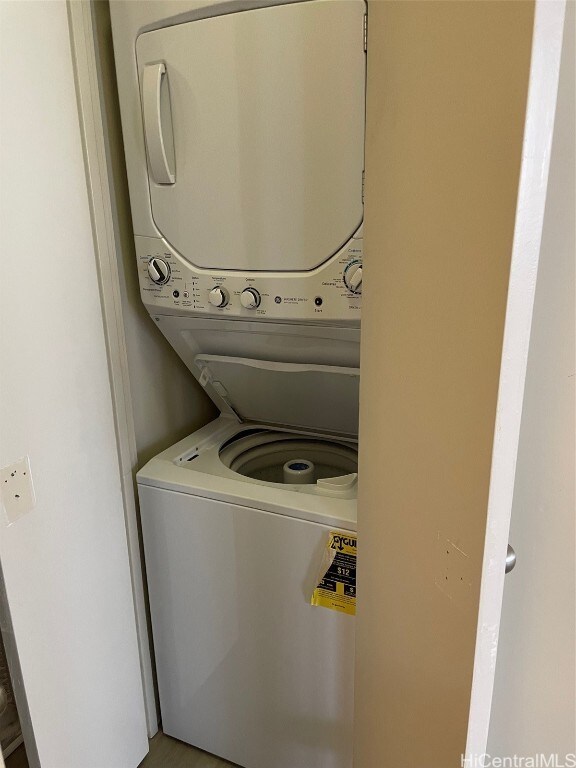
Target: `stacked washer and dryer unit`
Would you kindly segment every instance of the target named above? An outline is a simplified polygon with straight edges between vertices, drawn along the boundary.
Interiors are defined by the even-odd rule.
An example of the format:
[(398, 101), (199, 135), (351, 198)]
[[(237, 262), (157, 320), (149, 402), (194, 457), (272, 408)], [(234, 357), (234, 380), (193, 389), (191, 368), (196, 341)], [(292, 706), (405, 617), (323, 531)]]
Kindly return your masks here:
[(310, 604), (330, 529), (356, 530), (356, 505), (360, 308), (361, 302), (365, 84), (365, 5), (363, 0), (306, 0), (299, 2), (217, 2), (213, 0), (134, 0), (112, 3), (113, 32), (141, 296), (154, 321), (221, 412), (217, 419), (150, 461), (137, 475), (163, 729), (166, 733), (247, 768), (351, 768), (352, 757), (354, 617)]

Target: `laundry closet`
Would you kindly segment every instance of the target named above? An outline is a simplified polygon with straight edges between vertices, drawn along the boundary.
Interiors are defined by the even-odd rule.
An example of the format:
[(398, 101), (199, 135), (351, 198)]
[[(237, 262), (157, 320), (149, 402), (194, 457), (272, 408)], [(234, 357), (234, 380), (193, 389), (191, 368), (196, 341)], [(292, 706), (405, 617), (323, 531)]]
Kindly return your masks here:
[[(235, 763), (256, 768), (345, 767), (352, 764), (357, 456), (362, 275), (366, 61), (366, 4), (361, 0), (334, 3), (316, 0), (225, 13), (218, 3), (181, 5), (179, 19), (167, 18), (163, 2), (110, 7), (141, 298), (155, 323), (218, 409), (220, 417), (147, 463), (137, 478), (163, 732)], [(346, 536), (355, 549), (345, 555), (334, 542)], [(331, 557), (320, 573), (326, 549)]]
[[(523, 230), (515, 213), (518, 199), (529, 199), (540, 227), (547, 186), (521, 176), (524, 133), (556, 104), (550, 87), (546, 101), (529, 71), (535, 56), (544, 57), (549, 86), (557, 80), (562, 14), (534, 3), (498, 4), (494, 15), (475, 3), (427, 19), (426, 4), (345, 0), (114, 0), (71, 4), (67, 10), (79, 117), (95, 262), (90, 306), (102, 308), (100, 411), (105, 414), (109, 463), (94, 486), (89, 528), (76, 537), (63, 510), (60, 541), (43, 532), (63, 562), (61, 574), (42, 561), (51, 590), (61, 589), (51, 621), (71, 622), (87, 579), (83, 634), (65, 633), (76, 671), (65, 685), (74, 733), (64, 747), (41, 696), (52, 674), (32, 667), (38, 649), (27, 633), (33, 622), (22, 606), (30, 595), (9, 552), (28, 552), (36, 510), (10, 521), (2, 558), (9, 606), (4, 629), (19, 646), (23, 727), (30, 766), (137, 768), (156, 731), (245, 768), (357, 768), (447, 765), (486, 746), (503, 582), (534, 283), (519, 277), (511, 305), (507, 295)], [(549, 158), (550, 128), (536, 131), (535, 157)], [(106, 477), (114, 477), (109, 498), (95, 502)], [(537, 265), (538, 247), (534, 243), (522, 257)], [(460, 70), (439, 54), (444, 49), (460, 62)], [(81, 697), (89, 681), (93, 696), (88, 704)], [(91, 558), (103, 568), (89, 577)]]

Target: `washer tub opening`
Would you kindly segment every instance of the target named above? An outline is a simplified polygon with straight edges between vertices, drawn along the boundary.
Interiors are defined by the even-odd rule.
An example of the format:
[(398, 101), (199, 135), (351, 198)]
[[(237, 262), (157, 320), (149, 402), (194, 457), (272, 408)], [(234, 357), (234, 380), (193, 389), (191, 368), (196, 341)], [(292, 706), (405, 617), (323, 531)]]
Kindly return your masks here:
[(358, 461), (356, 445), (342, 440), (307, 436), (272, 430), (247, 430), (240, 433), (223, 445), (220, 451), (220, 460), (230, 469), (246, 477), (261, 481), (282, 484), (314, 484), (321, 479), (337, 477), (357, 472)]

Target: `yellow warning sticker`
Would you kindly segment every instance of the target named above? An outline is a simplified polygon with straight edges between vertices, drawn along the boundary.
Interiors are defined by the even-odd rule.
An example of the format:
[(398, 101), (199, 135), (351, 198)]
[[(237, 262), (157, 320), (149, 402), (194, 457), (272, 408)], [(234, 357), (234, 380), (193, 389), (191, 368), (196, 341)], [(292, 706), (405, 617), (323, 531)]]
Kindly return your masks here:
[(352, 615), (356, 614), (356, 575), (357, 539), (354, 533), (342, 531), (330, 531), (323, 557), (316, 587), (312, 595), (311, 602), (312, 606), (320, 606)]

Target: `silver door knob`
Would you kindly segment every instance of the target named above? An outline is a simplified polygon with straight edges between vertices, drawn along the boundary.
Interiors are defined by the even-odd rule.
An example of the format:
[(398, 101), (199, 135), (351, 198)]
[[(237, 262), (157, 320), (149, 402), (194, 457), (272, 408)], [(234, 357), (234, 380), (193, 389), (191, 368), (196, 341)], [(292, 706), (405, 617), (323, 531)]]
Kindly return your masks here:
[(514, 568), (516, 564), (517, 557), (515, 552), (511, 545), (508, 545), (506, 558), (505, 565), (505, 573), (507, 574), (511, 572)]

